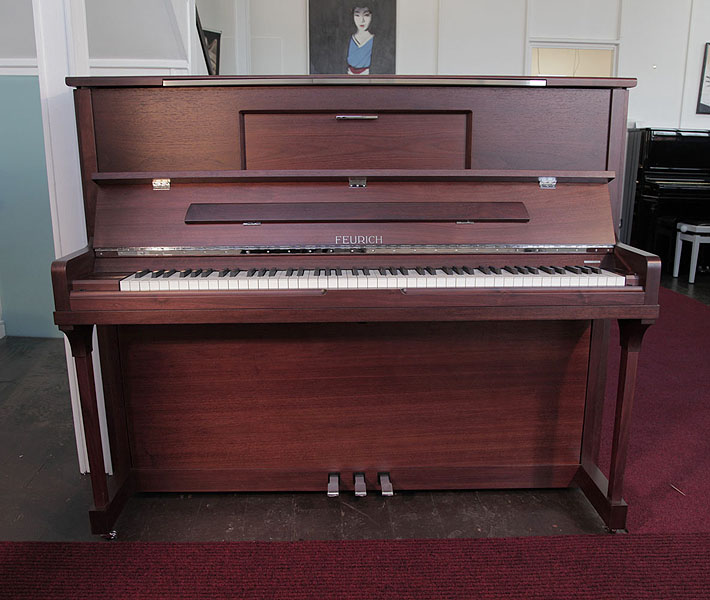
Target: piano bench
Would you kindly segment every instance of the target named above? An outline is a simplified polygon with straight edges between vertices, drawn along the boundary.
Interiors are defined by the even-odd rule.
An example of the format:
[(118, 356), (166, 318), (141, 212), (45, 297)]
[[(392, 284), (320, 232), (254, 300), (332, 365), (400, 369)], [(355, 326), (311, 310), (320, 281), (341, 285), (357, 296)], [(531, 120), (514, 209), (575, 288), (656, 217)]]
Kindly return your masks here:
[(689, 283), (694, 283), (700, 244), (706, 243), (710, 243), (710, 223), (689, 223), (679, 222), (677, 225), (676, 245), (675, 250), (673, 274), (674, 279), (678, 277), (683, 241), (688, 241), (692, 243), (691, 260), (689, 274)]

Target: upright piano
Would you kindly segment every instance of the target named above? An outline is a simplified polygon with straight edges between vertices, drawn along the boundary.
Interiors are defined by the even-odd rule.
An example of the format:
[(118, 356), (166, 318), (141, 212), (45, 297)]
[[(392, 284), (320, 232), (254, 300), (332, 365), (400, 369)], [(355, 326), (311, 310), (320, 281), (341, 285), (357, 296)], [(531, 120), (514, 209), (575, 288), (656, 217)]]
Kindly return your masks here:
[[(616, 241), (628, 89), (636, 80), (503, 77), (293, 77), (220, 77), (70, 78), (75, 103), (89, 247), (52, 263), (56, 323), (69, 339), (76, 366), (93, 493), (92, 532), (110, 533), (126, 499), (136, 492), (297, 491), (363, 495), (409, 490), (580, 487), (611, 530), (625, 529), (627, 508), (622, 489), (637, 364), (643, 332), (658, 316), (659, 259)], [(609, 464), (599, 465), (608, 344), (613, 321), (620, 327), (621, 355)], [(113, 472), (105, 475), (91, 351), (96, 326)]]
[(640, 151), (632, 227), (631, 243), (649, 251), (668, 254), (674, 247), (677, 223), (681, 221), (695, 223), (710, 222), (710, 130), (658, 129), (643, 129), (641, 133)]

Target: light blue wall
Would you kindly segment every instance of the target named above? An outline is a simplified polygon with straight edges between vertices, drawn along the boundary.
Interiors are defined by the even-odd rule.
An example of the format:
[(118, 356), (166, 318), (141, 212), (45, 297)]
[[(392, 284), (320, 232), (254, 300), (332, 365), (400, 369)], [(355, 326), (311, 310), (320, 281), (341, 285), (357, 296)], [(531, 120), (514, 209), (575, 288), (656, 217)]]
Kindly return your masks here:
[(50, 266), (54, 253), (44, 147), (38, 78), (31, 76), (0, 76), (0, 305), (8, 336), (58, 337), (59, 333), (52, 320), (53, 303), (50, 273)]

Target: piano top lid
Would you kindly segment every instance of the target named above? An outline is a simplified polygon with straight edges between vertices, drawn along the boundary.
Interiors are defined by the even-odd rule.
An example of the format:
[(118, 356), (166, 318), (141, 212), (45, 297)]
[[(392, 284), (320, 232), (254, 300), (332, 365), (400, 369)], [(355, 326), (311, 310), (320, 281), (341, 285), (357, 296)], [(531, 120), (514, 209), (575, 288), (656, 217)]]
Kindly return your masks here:
[(544, 76), (446, 76), (424, 75), (375, 75), (354, 77), (349, 75), (290, 75), (236, 76), (147, 76), (71, 77), (66, 78), (66, 85), (73, 87), (161, 87), (244, 86), (325, 85), (393, 85), (422, 86), (475, 86), (502, 87), (550, 87), (595, 88), (631, 88), (636, 86), (637, 82), (635, 78), (554, 77)]

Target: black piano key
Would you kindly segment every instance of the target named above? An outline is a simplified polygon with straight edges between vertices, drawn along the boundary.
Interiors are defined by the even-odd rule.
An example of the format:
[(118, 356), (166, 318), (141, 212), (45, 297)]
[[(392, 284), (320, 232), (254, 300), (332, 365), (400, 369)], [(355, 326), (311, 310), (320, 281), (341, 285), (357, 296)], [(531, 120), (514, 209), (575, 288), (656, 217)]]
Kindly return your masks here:
[(241, 271), (241, 270), (237, 268), (230, 271), (229, 276), (232, 277), (237, 276)]
[(214, 272), (214, 269), (209, 268), (204, 270), (203, 270), (200, 276), (201, 277), (207, 277), (212, 273)]
[(325, 276), (328, 277), (332, 277), (333, 275), (333, 270), (329, 268), (325, 269)]
[(352, 275), (357, 277), (359, 274), (359, 269), (357, 268), (351, 268), (350, 270), (352, 274)]
[(428, 267), (424, 267), (425, 270), (428, 274), (433, 276), (436, 275), (436, 269), (430, 266), (426, 266)]
[(141, 278), (151, 273), (151, 270), (149, 269), (145, 269), (135, 273), (135, 278)]
[(425, 270), (421, 267), (415, 267), (415, 271), (416, 271), (418, 275), (423, 276), (425, 275)]
[(602, 270), (600, 268), (596, 267), (589, 267), (592, 271), (593, 273), (598, 274), (602, 274)]
[(186, 277), (191, 274), (192, 270), (192, 269), (187, 268), (189, 269), (185, 269), (180, 272), (180, 277), (182, 278)]
[(587, 274), (592, 274), (593, 272), (591, 268), (587, 266), (580, 266), (582, 273)]
[(581, 272), (582, 272), (580, 268), (576, 266), (566, 266), (565, 269), (567, 271), (576, 274), (581, 274)]
[(464, 273), (468, 275), (472, 275), (473, 274), (473, 270), (472, 268), (467, 266), (463, 266), (462, 269)]
[(247, 274), (247, 277), (252, 277), (257, 273), (257, 269), (253, 268), (249, 270)]
[(342, 270), (339, 268), (335, 268), (334, 271), (336, 276), (341, 277), (342, 275)]
[(380, 275), (385, 276), (387, 275), (387, 272), (385, 268), (381, 267), (380, 266), (379, 271)]
[(492, 274), (491, 268), (487, 266), (482, 265), (478, 267), (478, 271), (479, 270), (485, 274), (488, 275)]
[(297, 276), (300, 277), (304, 276), (305, 272), (305, 269), (303, 268), (299, 268), (297, 272)]
[(514, 268), (518, 274), (522, 274), (525, 275), (530, 273), (527, 267), (525, 266), (515, 266)]
[(534, 274), (539, 274), (539, 269), (535, 267), (530, 266), (526, 266), (527, 269), (529, 273)]
[(505, 271), (512, 274), (518, 274), (516, 267), (510, 266), (507, 266), (503, 267), (504, 272)]
[(553, 266), (552, 268), (556, 274), (566, 274), (566, 272), (564, 268)]
[(278, 270), (279, 269), (273, 268), (269, 270), (268, 275), (270, 277), (271, 277), (275, 276)]
[(370, 276), (370, 270), (368, 268), (364, 267), (363, 269), (362, 267), (362, 271), (365, 276)]
[(539, 269), (545, 273), (550, 274), (554, 274), (555, 272), (553, 268), (548, 266), (540, 266)]
[(452, 266), (452, 271), (457, 275), (463, 275), (463, 271), (461, 267)]
[(449, 275), (453, 275), (454, 273), (452, 269), (452, 268), (444, 266), (445, 267), (441, 267), (441, 269), (445, 274)]
[(398, 272), (397, 268), (389, 266), (387, 270), (388, 270), (391, 275), (395, 275), (395, 277), (398, 273)]
[(399, 267), (398, 270), (401, 274), (406, 276), (407, 275), (409, 274), (409, 270), (405, 267)]
[(265, 268), (263, 268), (259, 270), (257, 274), (258, 277), (263, 277), (267, 274), (268, 270)]
[(161, 276), (165, 271), (164, 269), (160, 269), (160, 270), (153, 271), (151, 275), (151, 278), (157, 278)]
[(495, 274), (496, 274), (500, 275), (502, 272), (501, 268), (493, 266), (489, 266), (490, 270), (491, 271)]
[(226, 268), (219, 272), (219, 277), (223, 277), (227, 276), (230, 272), (230, 269)]
[(293, 268), (288, 268), (286, 271), (286, 276), (289, 277), (293, 276), (295, 269)]
[(176, 269), (172, 269), (165, 271), (162, 276), (163, 278), (167, 278), (171, 276), (177, 272)]

